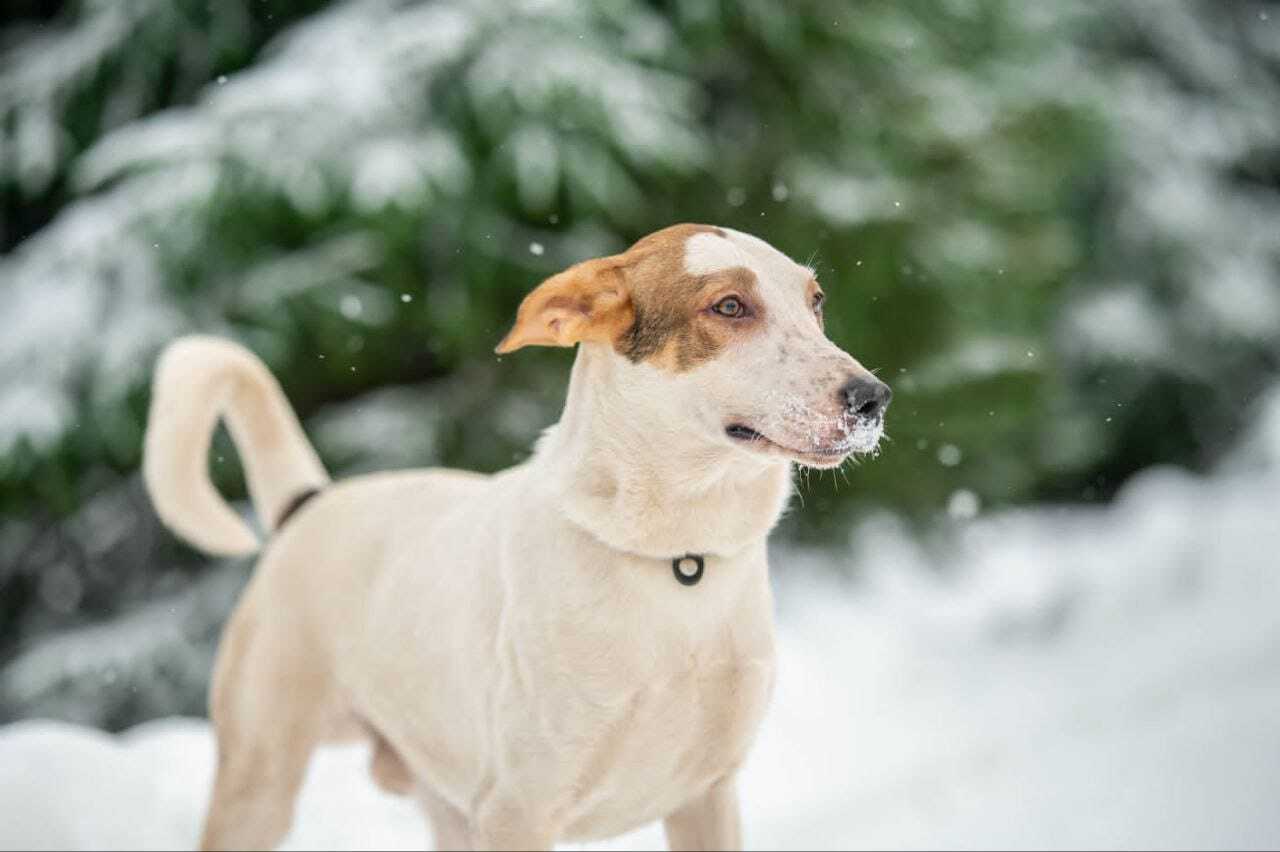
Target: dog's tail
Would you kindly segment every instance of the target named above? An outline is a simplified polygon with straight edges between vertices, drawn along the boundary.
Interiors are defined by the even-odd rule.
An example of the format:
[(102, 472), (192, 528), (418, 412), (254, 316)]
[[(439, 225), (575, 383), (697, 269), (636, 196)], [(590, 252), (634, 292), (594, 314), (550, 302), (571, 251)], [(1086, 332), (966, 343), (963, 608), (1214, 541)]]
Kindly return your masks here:
[(207, 336), (188, 336), (171, 343), (161, 355), (155, 373), (144, 450), (144, 480), (158, 515), (170, 529), (198, 548), (215, 555), (244, 555), (258, 550), (258, 537), (216, 490), (208, 473), (208, 453), (218, 418), (223, 415), (243, 462), (251, 499), (264, 530), (274, 529), (286, 507), (302, 493), (322, 486), (330, 480), (275, 379), (259, 359), (239, 344)]

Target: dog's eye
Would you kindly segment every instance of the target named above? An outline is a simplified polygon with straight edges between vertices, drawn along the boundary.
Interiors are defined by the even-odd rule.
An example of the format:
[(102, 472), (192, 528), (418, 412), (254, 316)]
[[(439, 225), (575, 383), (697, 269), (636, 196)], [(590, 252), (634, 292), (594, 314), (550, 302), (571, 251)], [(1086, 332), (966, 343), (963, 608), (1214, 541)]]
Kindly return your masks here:
[(813, 298), (813, 310), (818, 313), (822, 312), (825, 299), (825, 294), (821, 292), (816, 292)]
[(724, 317), (737, 318), (745, 315), (745, 307), (741, 300), (735, 297), (726, 297), (718, 302), (713, 306), (713, 310)]

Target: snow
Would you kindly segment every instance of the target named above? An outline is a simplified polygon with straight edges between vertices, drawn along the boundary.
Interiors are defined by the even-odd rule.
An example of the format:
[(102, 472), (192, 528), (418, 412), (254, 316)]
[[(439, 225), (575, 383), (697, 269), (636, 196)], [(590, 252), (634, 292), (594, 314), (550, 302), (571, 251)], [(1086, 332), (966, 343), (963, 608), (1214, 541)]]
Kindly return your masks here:
[(946, 467), (955, 467), (961, 462), (963, 455), (961, 449), (953, 444), (948, 443), (940, 446), (937, 451), (937, 458), (939, 463)]
[(912, 368), (911, 374), (899, 380), (900, 387), (908, 393), (923, 392), (935, 392), (946, 388), (1008, 374), (1033, 372), (1038, 369), (1032, 350), (1028, 349), (1031, 339), (1019, 337), (1000, 337), (984, 335), (973, 337), (948, 348)]
[[(430, 91), (463, 88), (495, 150), (507, 150), (522, 205), (544, 214), (564, 182), (614, 215), (643, 208), (644, 194), (620, 160), (684, 172), (706, 164), (709, 146), (697, 128), (697, 88), (689, 79), (661, 69), (656, 55), (676, 44), (671, 25), (639, 4), (617, 10), (630, 35), (615, 46), (576, 3), (532, 4), (516, 13), (488, 0), (408, 4), (382, 0), (335, 4), (292, 25), (264, 48), (261, 60), (233, 75), (214, 77), (193, 104), (127, 117), (69, 162), (69, 136), (58, 124), (61, 103), (147, 21), (160, 21), (156, 42), (182, 40), (166, 22), (173, 12), (164, 0), (96, 0), (86, 6), (84, 25), (32, 40), (0, 68), (0, 127), (9, 117), (15, 142), (0, 132), (0, 172), (35, 193), (63, 169), (76, 196), (53, 221), (0, 260), (0, 315), (8, 319), (0, 344), (0, 373), (25, 376), (19, 389), (0, 386), (0, 413), (30, 408), (31, 414), (0, 418), (0, 454), (26, 440), (42, 453), (64, 438), (87, 413), (66, 388), (88, 381), (96, 404), (118, 405), (144, 384), (153, 354), (165, 340), (193, 328), (216, 334), (227, 320), (217, 297), (208, 312), (189, 302), (172, 279), (175, 264), (216, 291), (225, 285), (266, 315), (284, 309), (275, 295), (344, 283), (325, 261), (328, 248), (304, 247), (232, 271), (208, 261), (201, 212), (217, 204), (231, 181), (282, 195), (301, 213), (317, 216), (346, 194), (355, 213), (374, 215), (385, 208), (443, 209), (474, 193), (472, 164), (454, 121)], [(562, 119), (566, 101), (587, 103), (601, 133), (584, 134)], [(392, 315), (364, 301), (360, 322), (377, 326)], [(218, 20), (244, 13), (239, 4), (214, 4), (208, 12)], [(263, 275), (281, 284), (260, 293), (247, 285)], [(165, 234), (164, 252), (156, 251), (155, 233)]]
[(980, 508), (980, 498), (972, 491), (968, 489), (956, 489), (949, 497), (947, 504), (947, 513), (953, 518), (967, 520), (976, 517)]
[(880, 220), (901, 219), (903, 211), (900, 199), (905, 195), (911, 195), (900, 182), (885, 176), (858, 176), (836, 173), (815, 165), (806, 164), (795, 168), (791, 180), (799, 196), (807, 200), (824, 220), (844, 227)]
[[(845, 556), (801, 551), (776, 553), (780, 666), (776, 697), (741, 781), (748, 843), (763, 848), (883, 848), (1274, 847), (1280, 839), (1280, 628), (1280, 568), (1275, 555), (1280, 542), (1280, 392), (1261, 403), (1257, 425), (1218, 472), (1206, 478), (1159, 467), (1136, 477), (1111, 506), (955, 512), (923, 540), (890, 516), (873, 517), (857, 528)], [(0, 732), (0, 848), (171, 848), (193, 844), (210, 780), (212, 743), (204, 721), (169, 718), (115, 736), (60, 723), (27, 720)], [(324, 748), (313, 761), (287, 848), (415, 848), (426, 831), (411, 803), (379, 793), (368, 779), (363, 746)], [(594, 848), (661, 848), (661, 828), (652, 826)]]
[(1065, 324), (1069, 330), (1064, 336), (1064, 344), (1072, 354), (1087, 358), (1101, 358), (1107, 356), (1126, 359), (1132, 362), (1165, 366), (1177, 364), (1177, 359), (1171, 357), (1176, 345), (1169, 337), (1169, 330), (1161, 322), (1151, 296), (1138, 285), (1127, 284), (1115, 286), (1078, 301)]
[(345, 294), (340, 301), (340, 309), (343, 316), (348, 319), (354, 320), (360, 316), (362, 309), (362, 305), (359, 297), (353, 294)]

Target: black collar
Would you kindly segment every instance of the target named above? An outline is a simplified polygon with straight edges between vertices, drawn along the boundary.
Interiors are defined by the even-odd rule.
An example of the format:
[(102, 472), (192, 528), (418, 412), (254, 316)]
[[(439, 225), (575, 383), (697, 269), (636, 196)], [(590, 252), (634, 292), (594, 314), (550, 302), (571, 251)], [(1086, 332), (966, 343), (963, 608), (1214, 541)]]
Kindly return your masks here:
[(285, 506), (277, 520), (274, 529), (278, 531), (286, 522), (308, 502), (321, 493), (321, 489), (316, 487), (309, 487), (296, 494)]
[(704, 555), (688, 553), (672, 560), (673, 573), (677, 581), (686, 586), (692, 586), (698, 583), (702, 578), (705, 566)]
[[(687, 553), (672, 559), (673, 574), (678, 582), (685, 586), (694, 586), (702, 579), (705, 567), (705, 555), (699, 554)], [(278, 519), (274, 529), (279, 530), (300, 508), (320, 493), (321, 489), (312, 487), (301, 491), (288, 502)]]

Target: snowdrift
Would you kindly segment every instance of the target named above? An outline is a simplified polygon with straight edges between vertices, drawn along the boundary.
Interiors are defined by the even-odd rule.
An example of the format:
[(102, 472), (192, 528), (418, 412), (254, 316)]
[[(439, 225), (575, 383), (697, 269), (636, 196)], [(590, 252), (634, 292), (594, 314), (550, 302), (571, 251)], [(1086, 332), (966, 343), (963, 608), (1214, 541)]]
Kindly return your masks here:
[[(1280, 410), (1246, 450), (1211, 478), (1153, 469), (1134, 480), (1115, 503), (1103, 509), (1037, 509), (954, 520), (942, 557), (890, 519), (871, 520), (855, 532), (852, 553), (833, 571), (828, 554), (778, 553), (780, 672), (777, 694), (742, 783), (748, 844), (764, 848), (1276, 847), (1280, 839)], [(30, 721), (0, 729), (0, 848), (189, 848), (195, 840), (210, 779), (213, 742), (202, 720), (162, 720), (115, 737), (59, 723)], [(287, 849), (420, 849), (427, 834), (412, 803), (383, 795), (368, 781), (363, 747), (325, 749), (312, 765)], [(600, 848), (662, 848), (661, 828), (651, 826)]]

